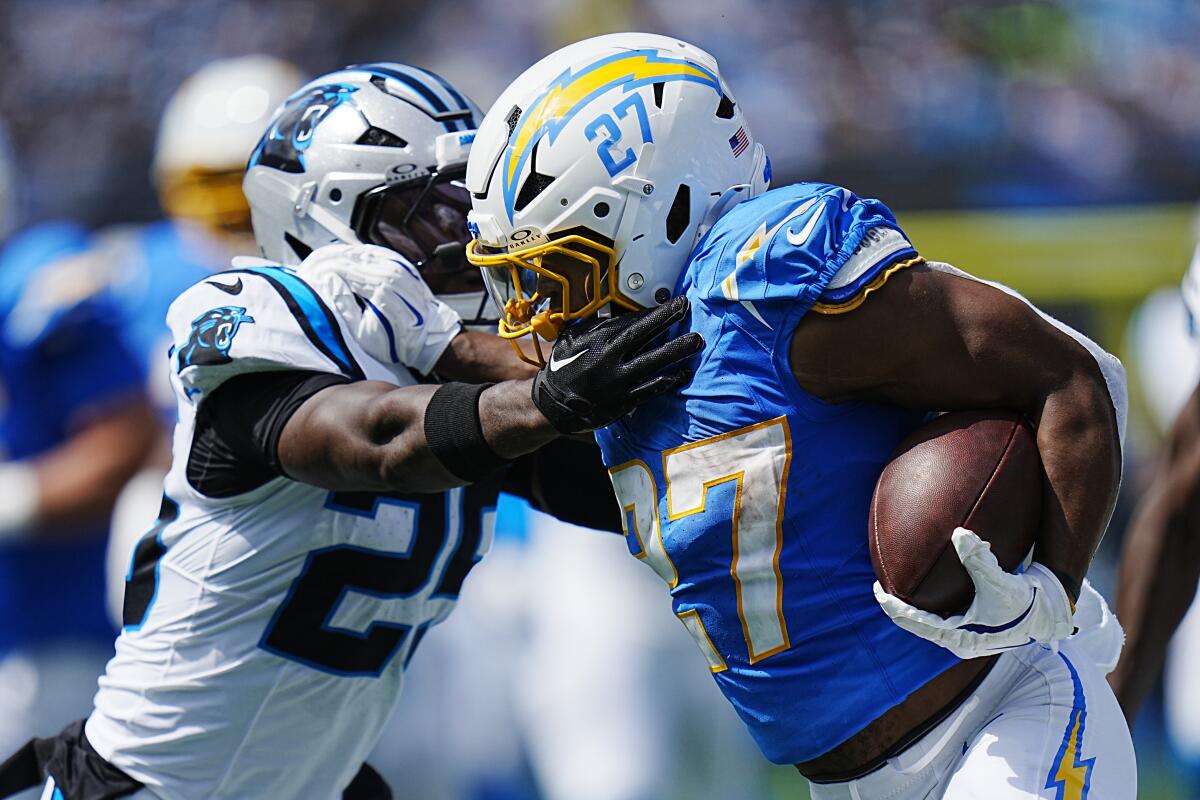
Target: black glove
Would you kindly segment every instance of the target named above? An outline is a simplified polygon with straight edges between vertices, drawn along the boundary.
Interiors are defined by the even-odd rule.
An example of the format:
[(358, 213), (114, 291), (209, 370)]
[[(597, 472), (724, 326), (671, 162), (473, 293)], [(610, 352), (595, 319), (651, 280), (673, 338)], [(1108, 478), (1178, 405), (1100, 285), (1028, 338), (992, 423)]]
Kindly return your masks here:
[(594, 318), (565, 328), (555, 342), (549, 362), (534, 378), (532, 394), (534, 403), (560, 433), (569, 434), (582, 432), (605, 426), (651, 398), (685, 385), (692, 379), (692, 370), (683, 368), (667, 371), (669, 367), (698, 353), (703, 347), (703, 338), (695, 331), (657, 345), (652, 342), (688, 314), (689, 301), (681, 296), (655, 308), (604, 319)]

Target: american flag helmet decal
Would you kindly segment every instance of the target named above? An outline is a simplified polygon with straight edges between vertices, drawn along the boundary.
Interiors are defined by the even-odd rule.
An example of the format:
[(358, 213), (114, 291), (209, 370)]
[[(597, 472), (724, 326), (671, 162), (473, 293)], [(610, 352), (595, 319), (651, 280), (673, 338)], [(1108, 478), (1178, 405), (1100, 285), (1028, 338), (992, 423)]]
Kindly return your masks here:
[(734, 156), (738, 157), (746, 150), (749, 144), (749, 140), (744, 127), (739, 127), (737, 131), (728, 141)]

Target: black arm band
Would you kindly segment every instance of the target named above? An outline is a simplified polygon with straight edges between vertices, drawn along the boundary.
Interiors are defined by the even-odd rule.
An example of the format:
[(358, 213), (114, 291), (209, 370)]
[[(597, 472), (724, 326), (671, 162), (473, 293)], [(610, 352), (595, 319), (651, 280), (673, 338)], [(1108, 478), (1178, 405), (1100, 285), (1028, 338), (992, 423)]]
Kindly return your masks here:
[(428, 402), (424, 418), (424, 431), (428, 446), (440, 463), (452, 474), (469, 483), (482, 479), (510, 462), (494, 454), (484, 437), (478, 407), (480, 395), (493, 384), (471, 384), (452, 382), (441, 385)]

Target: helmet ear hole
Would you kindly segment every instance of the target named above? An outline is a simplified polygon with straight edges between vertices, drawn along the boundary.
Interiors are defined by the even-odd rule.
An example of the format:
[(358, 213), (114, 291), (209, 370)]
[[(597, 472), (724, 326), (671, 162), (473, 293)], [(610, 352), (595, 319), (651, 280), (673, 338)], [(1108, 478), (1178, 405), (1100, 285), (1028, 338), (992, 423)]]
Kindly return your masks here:
[(686, 184), (680, 184), (675, 197), (666, 219), (666, 238), (672, 244), (677, 243), (690, 224), (690, 187)]
[(537, 169), (537, 144), (535, 144), (531, 153), (530, 162), (530, 173), (522, 185), (513, 205), (514, 211), (521, 211), (555, 181), (555, 177), (540, 173)]

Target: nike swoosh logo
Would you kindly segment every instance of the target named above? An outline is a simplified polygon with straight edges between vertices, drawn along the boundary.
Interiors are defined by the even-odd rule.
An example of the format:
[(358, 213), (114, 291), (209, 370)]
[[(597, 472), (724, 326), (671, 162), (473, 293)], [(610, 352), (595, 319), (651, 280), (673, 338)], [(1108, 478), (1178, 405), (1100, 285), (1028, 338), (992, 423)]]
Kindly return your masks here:
[(1014, 619), (1006, 623), (995, 626), (971, 624), (967, 625), (959, 626), (960, 630), (976, 633), (992, 633), (1001, 632), (1012, 628), (1018, 624), (1029, 615), (1036, 600), (1037, 587), (1034, 587), (1030, 603), (1026, 610)]
[(220, 283), (214, 280), (205, 281), (210, 285), (230, 295), (239, 295), (243, 288), (242, 280), (238, 277), (233, 284), (228, 285)]
[(590, 350), (590, 347), (568, 358), (556, 360), (552, 354), (549, 364), (549, 368), (551, 372), (555, 372), (564, 367), (572, 363)]
[(414, 306), (401, 295), (393, 290), (393, 294), (404, 303), (415, 318), (415, 327), (419, 327), (423, 326), (423, 317)]
[(994, 647), (987, 648), (988, 650), (997, 651), (1020, 648), (1020, 647), (1024, 647), (1030, 644), (1036, 643), (1036, 640), (1032, 637), (1028, 637), (1028, 642), (1013, 645)]
[(809, 240), (817, 224), (823, 216), (819, 211), (811, 216), (808, 222), (798, 234), (793, 232), (790, 228), (785, 231), (785, 235), (788, 242), (794, 246), (802, 246)]

